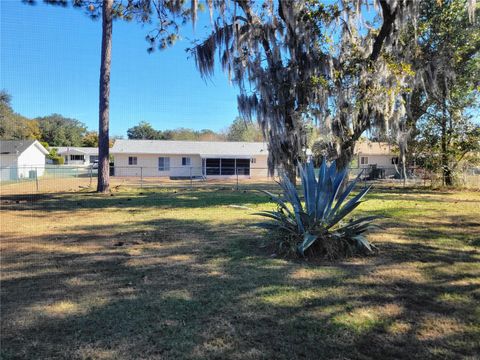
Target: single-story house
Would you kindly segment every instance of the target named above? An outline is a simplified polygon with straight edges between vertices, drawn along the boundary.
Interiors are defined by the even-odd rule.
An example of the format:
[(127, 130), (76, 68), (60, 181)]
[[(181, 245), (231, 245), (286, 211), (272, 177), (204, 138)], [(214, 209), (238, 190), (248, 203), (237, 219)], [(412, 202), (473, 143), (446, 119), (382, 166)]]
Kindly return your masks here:
[(388, 177), (396, 174), (399, 162), (399, 157), (398, 152), (395, 151), (395, 146), (385, 142), (374, 142), (366, 140), (360, 140), (355, 147), (355, 155), (359, 169), (371, 169), (375, 167), (382, 170), (385, 176)]
[(87, 166), (94, 163), (96, 161), (98, 161), (98, 147), (54, 147), (57, 151), (57, 155), (64, 157), (64, 164), (71, 165), (82, 165)]
[(45, 170), (45, 159), (49, 152), (36, 140), (0, 140), (0, 180), (2, 181), (15, 180), (25, 178), (34, 178), (42, 176)]
[(192, 141), (148, 140), (127, 140), (117, 139), (110, 151), (114, 158), (114, 176), (135, 176), (154, 177), (163, 176), (173, 178), (193, 177), (222, 178), (238, 176), (245, 177), (268, 177), (267, 162), (268, 152), (266, 143), (260, 142), (226, 142)]

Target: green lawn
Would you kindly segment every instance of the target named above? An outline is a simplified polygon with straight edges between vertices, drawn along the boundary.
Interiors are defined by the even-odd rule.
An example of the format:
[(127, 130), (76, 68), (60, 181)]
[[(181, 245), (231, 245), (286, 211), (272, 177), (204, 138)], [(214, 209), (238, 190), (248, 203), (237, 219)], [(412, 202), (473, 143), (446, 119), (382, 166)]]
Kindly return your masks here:
[(4, 196), (1, 201), (1, 359), (398, 359), (477, 358), (480, 351), (480, 193), (385, 189), (376, 189), (359, 209), (361, 213), (386, 215), (379, 223), (385, 228), (368, 236), (380, 249), (378, 256), (349, 259), (337, 264), (287, 260), (272, 256), (266, 233), (251, 226), (257, 219), (252, 212), (273, 207), (266, 197), (253, 191), (211, 190), (154, 191), (119, 189), (111, 196), (82, 193), (28, 197)]

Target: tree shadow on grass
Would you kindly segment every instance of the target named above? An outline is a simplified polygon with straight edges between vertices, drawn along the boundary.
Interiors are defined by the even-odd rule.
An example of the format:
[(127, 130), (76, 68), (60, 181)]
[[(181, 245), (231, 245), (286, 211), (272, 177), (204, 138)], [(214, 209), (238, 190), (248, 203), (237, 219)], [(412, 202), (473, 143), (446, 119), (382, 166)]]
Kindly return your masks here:
[(200, 208), (216, 206), (241, 205), (256, 205), (272, 202), (267, 196), (254, 190), (233, 191), (229, 190), (210, 190), (170, 189), (158, 191), (143, 191), (121, 192), (104, 195), (93, 193), (55, 194), (21, 195), (10, 195), (2, 196), (0, 211), (17, 211), (40, 210), (44, 212), (65, 211), (74, 211), (84, 209), (117, 209), (134, 208), (143, 209), (147, 208), (162, 209), (174, 208), (179, 209)]
[(33, 359), (45, 358), (188, 359), (303, 359), (336, 358), (380, 359), (391, 358), (408, 359), (461, 358), (478, 354), (478, 316), (473, 309), (480, 298), (474, 281), (478, 273), (478, 252), (473, 250), (417, 243), (423, 241), (419, 234), (410, 233), (412, 240), (407, 243), (381, 244), (383, 252), (377, 257), (353, 259), (337, 264), (326, 263), (313, 265), (303, 262), (271, 258), (258, 248), (263, 232), (246, 232), (246, 224), (219, 223), (166, 218), (148, 221), (134, 221), (141, 231), (133, 230), (130, 223), (113, 227), (108, 225), (77, 226), (72, 232), (20, 239), (10, 235), (2, 240), (2, 358)]

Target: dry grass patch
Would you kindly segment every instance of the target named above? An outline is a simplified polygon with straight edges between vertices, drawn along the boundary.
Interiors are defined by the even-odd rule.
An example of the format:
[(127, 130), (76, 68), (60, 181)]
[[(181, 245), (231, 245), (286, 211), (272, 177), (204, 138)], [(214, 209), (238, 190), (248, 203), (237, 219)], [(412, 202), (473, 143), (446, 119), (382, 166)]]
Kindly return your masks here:
[(250, 227), (257, 219), (251, 213), (273, 207), (265, 196), (249, 191), (215, 190), (157, 190), (131, 189), (120, 187), (110, 196), (82, 193), (41, 195), (34, 198), (10, 197), (1, 206), (1, 359), (317, 359), (319, 354), (328, 359), (400, 359), (473, 358), (479, 353), (480, 256), (478, 246), (480, 193), (406, 191), (402, 189), (378, 189), (359, 209), (362, 213), (386, 215), (382, 223), (386, 230), (379, 230), (369, 236), (380, 249), (378, 256), (348, 259), (341, 263), (311, 263), (274, 258), (264, 245), (268, 239), (266, 232)]

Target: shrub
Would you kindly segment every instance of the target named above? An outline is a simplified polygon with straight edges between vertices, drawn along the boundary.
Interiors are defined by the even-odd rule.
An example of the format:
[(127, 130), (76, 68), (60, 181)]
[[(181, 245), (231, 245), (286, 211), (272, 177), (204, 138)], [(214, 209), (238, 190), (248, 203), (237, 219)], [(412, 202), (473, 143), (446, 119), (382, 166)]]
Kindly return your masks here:
[(52, 160), (53, 164), (61, 165), (64, 164), (64, 159), (62, 156), (58, 155), (57, 150), (56, 148), (51, 148), (50, 150), (49, 148), (49, 153), (47, 156), (48, 159)]
[(52, 158), (53, 164), (59, 165), (63, 165), (64, 163), (64, 158), (62, 156), (59, 156)]
[(281, 252), (296, 253), (301, 256), (322, 256), (332, 259), (357, 253), (372, 253), (373, 245), (365, 238), (364, 233), (372, 227), (372, 221), (379, 216), (368, 216), (346, 221), (346, 218), (360, 203), (371, 187), (365, 187), (356, 195), (346, 201), (359, 179), (358, 177), (347, 185), (342, 192), (342, 186), (347, 175), (347, 170), (337, 171), (335, 161), (329, 167), (324, 160), (316, 178), (312, 161), (299, 166), (299, 170), (303, 189), (303, 200), (297, 190), (285, 173), (281, 173), (281, 179), (279, 183), (284, 196), (278, 196), (266, 191), (261, 190), (271, 197), (277, 204), (277, 209), (273, 211), (264, 211), (256, 214), (275, 220), (272, 222), (262, 223), (261, 226), (276, 231), (280, 237), (279, 246)]

